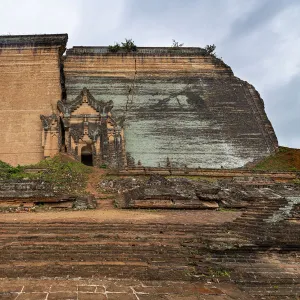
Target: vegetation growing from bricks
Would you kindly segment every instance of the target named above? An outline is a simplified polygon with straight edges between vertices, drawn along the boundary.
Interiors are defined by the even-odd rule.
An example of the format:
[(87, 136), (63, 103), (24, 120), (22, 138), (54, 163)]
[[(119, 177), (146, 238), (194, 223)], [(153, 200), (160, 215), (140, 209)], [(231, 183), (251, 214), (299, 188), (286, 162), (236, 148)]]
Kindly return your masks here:
[(171, 47), (176, 49), (180, 49), (178, 48), (183, 47), (184, 43), (180, 43), (173, 39), (172, 42), (172, 46)]
[(109, 45), (108, 47), (108, 51), (112, 53), (116, 53), (120, 51), (131, 52), (135, 52), (137, 51), (137, 47), (132, 39), (125, 39), (125, 42), (121, 42), (121, 45), (120, 43), (116, 43), (113, 45)]
[(108, 51), (112, 53), (116, 53), (120, 51), (121, 47), (119, 43), (115, 43), (114, 45), (109, 45), (108, 47)]
[[(92, 170), (92, 168), (86, 166), (79, 162), (67, 159), (60, 155), (58, 155), (53, 158), (44, 160), (35, 165), (25, 166), (21, 166), (13, 167), (5, 163), (0, 161), (0, 180), (19, 179), (35, 179), (47, 181), (52, 183), (55, 191), (59, 193), (84, 194), (85, 192), (85, 188), (87, 183), (88, 175)], [(42, 170), (41, 172), (27, 173), (25, 169), (31, 169)]]
[(4, 162), (0, 161), (0, 180), (18, 179), (29, 178), (34, 179), (39, 176), (36, 175), (38, 174), (28, 174), (24, 172), (25, 167), (23, 167), (19, 165), (16, 167), (14, 167)]
[(266, 158), (262, 161), (257, 164), (254, 168), (256, 170), (277, 171), (300, 171), (300, 149), (296, 149), (285, 147), (279, 147), (278, 152)]
[(215, 51), (216, 47), (213, 43), (213, 45), (208, 45), (204, 48), (205, 52), (205, 55), (209, 56), (210, 55), (214, 57), (217, 57)]
[(223, 57), (218, 57), (215, 51), (216, 50), (216, 46), (213, 44), (211, 45), (206, 45), (204, 49), (204, 55), (207, 56), (211, 56), (213, 60), (213, 62), (216, 66), (227, 67), (229, 68), (230, 67), (226, 64), (224, 62), (222, 58)]
[(92, 169), (79, 162), (67, 159), (64, 159), (62, 156), (58, 155), (53, 158), (41, 161), (40, 163), (35, 166), (46, 169), (46, 171), (41, 174), (42, 179), (49, 182), (53, 183), (54, 187), (57, 192), (66, 192), (74, 194), (83, 194), (87, 183), (88, 175)]
[(209, 272), (210, 277), (230, 277), (230, 272), (228, 270), (220, 269), (215, 269), (211, 268), (210, 267)]

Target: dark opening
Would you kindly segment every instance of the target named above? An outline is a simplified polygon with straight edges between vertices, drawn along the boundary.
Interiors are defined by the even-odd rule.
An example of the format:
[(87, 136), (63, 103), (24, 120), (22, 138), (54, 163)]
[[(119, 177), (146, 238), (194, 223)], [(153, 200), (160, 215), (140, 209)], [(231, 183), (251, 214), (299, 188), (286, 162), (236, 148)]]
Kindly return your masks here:
[(92, 154), (82, 154), (81, 157), (81, 162), (86, 165), (89, 166), (93, 166), (93, 158)]
[(86, 165), (89, 166), (93, 166), (93, 160), (92, 149), (91, 145), (87, 145), (82, 148), (81, 155), (81, 162)]
[(61, 135), (61, 147), (60, 151), (63, 152), (67, 152), (67, 148), (65, 142), (65, 130), (63, 122), (61, 118), (60, 117), (60, 121)]

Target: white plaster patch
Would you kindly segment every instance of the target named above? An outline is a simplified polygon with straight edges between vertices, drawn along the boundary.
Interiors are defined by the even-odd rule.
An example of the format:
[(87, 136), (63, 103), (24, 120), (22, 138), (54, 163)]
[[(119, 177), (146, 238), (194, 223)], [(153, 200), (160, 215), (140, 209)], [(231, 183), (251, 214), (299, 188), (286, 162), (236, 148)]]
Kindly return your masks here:
[(285, 207), (281, 208), (265, 221), (268, 223), (277, 223), (281, 221), (282, 221), (290, 216), (292, 210), (295, 205), (300, 204), (300, 197), (286, 197), (287, 201), (288, 199), (288, 203)]

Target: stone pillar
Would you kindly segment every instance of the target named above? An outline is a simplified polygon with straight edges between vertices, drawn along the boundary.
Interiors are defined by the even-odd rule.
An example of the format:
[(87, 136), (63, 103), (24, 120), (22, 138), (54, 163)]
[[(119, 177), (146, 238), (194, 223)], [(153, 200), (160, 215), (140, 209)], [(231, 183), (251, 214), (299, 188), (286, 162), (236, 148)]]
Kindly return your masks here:
[(40, 116), (43, 125), (42, 144), (44, 151), (44, 156), (45, 158), (49, 157), (53, 157), (57, 154), (59, 153), (59, 146), (60, 132), (59, 127), (58, 118), (55, 114), (51, 114), (53, 115), (47, 117), (47, 116), (42, 115)]

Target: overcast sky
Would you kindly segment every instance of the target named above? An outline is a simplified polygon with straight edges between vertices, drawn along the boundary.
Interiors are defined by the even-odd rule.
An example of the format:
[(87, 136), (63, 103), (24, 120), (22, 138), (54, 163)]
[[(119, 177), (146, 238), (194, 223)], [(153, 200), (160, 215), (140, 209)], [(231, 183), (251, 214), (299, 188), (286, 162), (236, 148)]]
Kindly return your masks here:
[(265, 103), (267, 114), (275, 129), (280, 145), (300, 148), (300, 0), (110, 0), (0, 0), (1, 34), (69, 33), (68, 47), (77, 46), (107, 45), (128, 38), (132, 38), (138, 46), (170, 46), (173, 39), (187, 46), (198, 46), (203, 47), (208, 44), (216, 44), (218, 56), (222, 57), (225, 62), (231, 66), (236, 76), (253, 84), (260, 93)]

